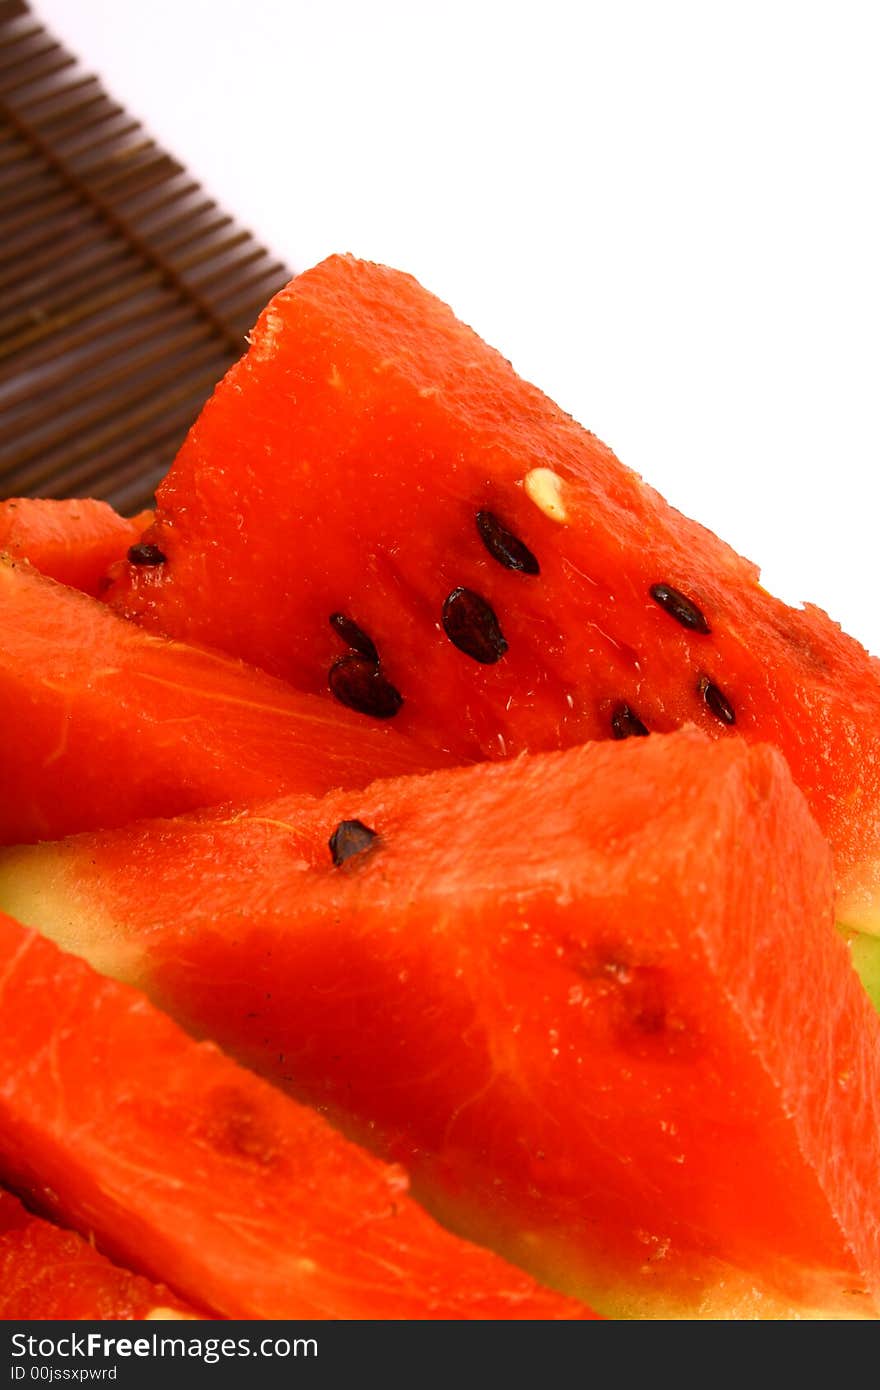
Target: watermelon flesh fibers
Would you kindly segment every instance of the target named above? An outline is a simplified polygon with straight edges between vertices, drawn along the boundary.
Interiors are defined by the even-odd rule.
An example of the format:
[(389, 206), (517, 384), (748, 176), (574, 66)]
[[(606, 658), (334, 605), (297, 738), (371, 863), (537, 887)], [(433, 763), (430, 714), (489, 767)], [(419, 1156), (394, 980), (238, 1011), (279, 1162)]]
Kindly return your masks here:
[(149, 568), (120, 564), (108, 597), (117, 611), (153, 629), (234, 653), (314, 694), (335, 692), (364, 705), (359, 684), (374, 670), (369, 648), (346, 642), (328, 620), (336, 613), (361, 630), (377, 650), (382, 676), (403, 699), (394, 721), (401, 730), (454, 753), (460, 761), (507, 756), (696, 723), (712, 736), (770, 742), (781, 750), (834, 852), (841, 919), (853, 927), (880, 929), (880, 665), (817, 608), (790, 609), (760, 587), (758, 570), (705, 529), (673, 510), (597, 440), (530, 385), (410, 276), (348, 257), (334, 257), (294, 280), (262, 313), (246, 356), (233, 367), (205, 407), (158, 492), (156, 521), (144, 538), (160, 548), (166, 563)]
[(351, 711), (297, 691), (237, 661), (157, 638), (118, 618), (101, 603), (43, 578), (30, 569), (0, 560), (0, 785), (0, 845), (55, 837), (79, 830), (123, 824), (140, 816), (170, 814), (223, 801), (271, 794), (286, 788), (317, 792), (344, 785), (363, 785), (392, 769), (402, 773), (444, 763), (443, 755), (411, 743), (394, 728), (374, 722), (367, 726)]
[(122, 518), (105, 502), (95, 500), (14, 498), (0, 502), (0, 552), (6, 552), (12, 561), (27, 561), (43, 575), (94, 596), (100, 594), (108, 568), (123, 559), (152, 521), (152, 512), (145, 511), (132, 518)]
[(112, 1264), (86, 1240), (30, 1213), (12, 1194), (0, 1189), (0, 1320), (51, 1319), (144, 1319), (151, 1320), (196, 1318), (200, 1315), (165, 1288)]
[[(687, 731), (374, 784), (368, 791), (281, 799), (239, 812), (206, 813), (2, 854), (0, 904), (106, 971), (136, 982), (191, 1028), (329, 1113), (411, 1171), (418, 1193), (447, 1221), (609, 1314), (632, 1316), (877, 1316), (880, 1279), (880, 1023), (851, 968), (847, 947), (832, 927), (832, 875), (828, 850), (777, 752)], [(336, 867), (328, 845), (337, 848), (364, 846)]]
[(5, 1024), (0, 1042), (0, 1176), (64, 1222), (94, 1235), (106, 1253), (155, 1279), (165, 1280), (187, 1299), (220, 1315), (239, 1318), (497, 1318), (582, 1319), (594, 1316), (582, 1305), (540, 1288), (519, 1270), (442, 1230), (409, 1198), (404, 1171), (381, 1164), (331, 1129), (326, 1121), (236, 1065), (210, 1043), (195, 1043), (132, 988), (99, 977), (85, 964), (3, 916), (0, 920), (0, 1009)]

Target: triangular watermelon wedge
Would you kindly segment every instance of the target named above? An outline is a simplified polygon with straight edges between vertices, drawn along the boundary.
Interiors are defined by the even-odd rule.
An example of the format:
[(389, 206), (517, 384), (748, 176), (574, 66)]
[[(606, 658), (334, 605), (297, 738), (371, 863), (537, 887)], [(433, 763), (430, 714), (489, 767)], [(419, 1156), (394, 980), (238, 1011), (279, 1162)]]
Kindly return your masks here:
[(99, 602), (0, 557), (0, 845), (49, 838), (84, 829), (117, 825), (145, 815), (170, 814), (227, 800), (294, 788), (313, 792), (442, 764), (450, 759), (413, 743), (388, 724), (362, 722), (352, 712), (296, 690), (236, 660), (157, 638), (118, 618)]
[(379, 1162), (332, 1130), (325, 1120), (236, 1065), (211, 1044), (194, 1042), (136, 991), (98, 976), (86, 965), (0, 914), (0, 1177), (82, 1233), (94, 1236), (107, 1254), (153, 1278), (163, 1280), (196, 1305), (231, 1318), (590, 1319), (590, 1309), (539, 1287), (522, 1272), (443, 1230), (410, 1199), (406, 1174)]
[(318, 800), (296, 797), (6, 853), (0, 860), (0, 903), (109, 972), (137, 982), (197, 1033), (211, 1036), (411, 1169), (419, 1192), (445, 1219), (608, 1313), (644, 1316), (877, 1316), (880, 1302), (880, 1025), (833, 924), (829, 852), (778, 752), (689, 731), (378, 783)]
[(102, 592), (108, 568), (126, 558), (153, 519), (152, 511), (144, 511), (131, 518), (123, 518), (105, 502), (93, 499), (53, 499), (11, 498), (0, 502), (0, 552), (6, 552), (12, 561), (27, 561), (43, 575), (94, 596)]
[(758, 570), (706, 530), (674, 511), (589, 432), (583, 430), (408, 275), (348, 257), (333, 257), (297, 278), (268, 305), (252, 334), (250, 350), (216, 389), (158, 492), (156, 521), (146, 537), (165, 561), (150, 568), (123, 564), (110, 598), (117, 610), (157, 630), (222, 648), (316, 693), (328, 692), (370, 713), (369, 673), (377, 671), (401, 696), (399, 727), (466, 758), (494, 757), (699, 724), (713, 736), (738, 735), (780, 747), (834, 851), (844, 921), (880, 929), (880, 666), (818, 608), (790, 609), (761, 588)]
[(108, 1319), (185, 1320), (202, 1316), (164, 1286), (159, 1286), (109, 1261), (86, 1239), (32, 1214), (10, 1192), (0, 1189), (0, 1320)]

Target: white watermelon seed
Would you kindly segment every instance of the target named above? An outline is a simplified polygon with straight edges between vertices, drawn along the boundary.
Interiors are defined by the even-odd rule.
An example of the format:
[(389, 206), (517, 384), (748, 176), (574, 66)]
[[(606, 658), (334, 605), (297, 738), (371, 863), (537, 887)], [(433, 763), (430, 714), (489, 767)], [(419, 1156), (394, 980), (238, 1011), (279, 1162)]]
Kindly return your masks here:
[(567, 514), (562, 498), (563, 483), (561, 478), (551, 469), (544, 467), (538, 467), (527, 473), (523, 481), (526, 494), (539, 509), (552, 520), (562, 523), (566, 521)]

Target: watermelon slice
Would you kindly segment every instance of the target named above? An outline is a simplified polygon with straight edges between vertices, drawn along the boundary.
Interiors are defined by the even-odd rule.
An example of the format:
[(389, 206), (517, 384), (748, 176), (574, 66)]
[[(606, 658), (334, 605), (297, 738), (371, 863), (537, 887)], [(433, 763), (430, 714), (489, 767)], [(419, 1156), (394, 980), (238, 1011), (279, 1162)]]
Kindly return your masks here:
[(444, 759), (413, 745), (388, 723), (365, 722), (352, 712), (300, 692), (232, 660), (155, 638), (114, 616), (104, 605), (0, 559), (0, 782), (0, 844), (56, 837), (75, 830), (121, 824), (138, 816), (166, 814), (236, 798), (270, 794), (285, 787), (319, 791), (342, 785), (364, 785), (378, 775), (423, 769)]
[(84, 1238), (33, 1215), (10, 1193), (0, 1189), (0, 1319), (90, 1319), (145, 1319), (149, 1320), (197, 1318), (199, 1314), (163, 1286), (158, 1286), (111, 1263)]
[(126, 556), (153, 520), (153, 512), (145, 511), (130, 519), (121, 517), (105, 501), (71, 499), (65, 500), (15, 498), (0, 502), (0, 552), (7, 552), (11, 559), (28, 561), (44, 575), (95, 596), (100, 592), (108, 569)]
[(211, 1044), (196, 1044), (133, 989), (105, 979), (6, 917), (0, 917), (0, 1014), (0, 1170), (5, 1180), (82, 1231), (93, 1232), (108, 1254), (174, 1287), (186, 1298), (221, 1315), (239, 1318), (590, 1318), (589, 1309), (545, 1290), (495, 1256), (442, 1231), (408, 1196), (404, 1171), (384, 1166), (333, 1131), (325, 1120), (235, 1065)]
[(5, 853), (0, 860), (0, 903), (107, 971), (138, 982), (194, 1031), (206, 1034), (409, 1167), (421, 1194), (444, 1219), (606, 1312), (642, 1316), (877, 1316), (880, 1291), (880, 1023), (851, 968), (846, 945), (832, 928), (832, 883), (828, 850), (778, 752), (690, 731), (396, 780), (322, 799), (289, 797), (231, 815), (210, 813)]
[[(471, 760), (699, 724), (712, 735), (738, 734), (780, 747), (834, 851), (844, 920), (880, 929), (880, 665), (818, 609), (792, 610), (761, 589), (758, 570), (703, 528), (681, 516), (493, 351), (408, 275), (346, 257), (334, 257), (294, 281), (269, 304), (252, 335), (250, 350), (216, 389), (158, 493), (156, 521), (146, 537), (166, 559), (151, 569), (123, 564), (111, 597), (116, 610), (156, 630), (224, 649), (316, 693), (332, 688), (337, 697), (370, 713), (362, 686), (376, 666), (401, 698), (399, 726)], [(332, 615), (350, 624), (347, 635), (327, 622)]]

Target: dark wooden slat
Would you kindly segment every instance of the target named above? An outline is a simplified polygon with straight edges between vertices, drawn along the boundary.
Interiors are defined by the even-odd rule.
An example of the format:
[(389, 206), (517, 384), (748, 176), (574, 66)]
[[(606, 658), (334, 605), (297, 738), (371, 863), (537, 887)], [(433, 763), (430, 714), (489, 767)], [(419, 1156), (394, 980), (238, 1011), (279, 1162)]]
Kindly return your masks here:
[[(254, 315), (265, 304), (273, 292), (268, 286), (278, 284), (279, 278), (278, 272), (279, 268), (277, 263), (260, 269), (248, 279), (232, 280), (220, 287), (217, 293), (218, 302), (225, 305), (239, 304), (243, 299), (255, 304)], [(233, 308), (230, 313), (237, 313)]]
[(135, 264), (130, 252), (120, 247), (115, 261), (94, 266), (88, 273), (68, 278), (63, 288), (56, 291), (50, 305), (45, 305), (37, 299), (29, 306), (23, 305), (0, 321), (0, 340), (15, 333), (36, 320), (51, 327), (56, 321), (66, 321), (71, 314), (78, 315), (82, 312), (81, 305), (90, 303), (119, 281)]
[(32, 255), (49, 245), (57, 246), (87, 227), (93, 234), (96, 219), (89, 209), (85, 209), (77, 202), (51, 218), (47, 218), (31, 226), (24, 228), (18, 236), (6, 238), (0, 242), (0, 271), (4, 276), (10, 271), (20, 270), (29, 263)]
[(105, 244), (95, 242), (93, 227), (87, 219), (77, 232), (68, 231), (62, 240), (52, 235), (49, 228), (44, 239), (31, 238), (24, 263), (17, 258), (12, 259), (0, 274), (0, 293), (14, 285), (27, 285), (33, 280), (43, 277), (48, 281), (56, 281), (67, 273), (72, 259), (84, 248), (97, 252), (109, 249)]
[[(52, 85), (36, 92), (28, 92), (22, 100), (16, 104), (20, 112), (27, 112), (28, 118), (34, 122), (49, 121), (59, 116), (61, 108), (52, 108), (51, 103), (55, 101), (66, 101), (69, 97), (78, 102), (91, 102), (99, 99), (98, 83), (96, 77), (83, 77), (60, 88)], [(47, 104), (51, 109), (46, 111)]]
[(38, 25), (28, 30), (21, 31), (17, 34), (10, 33), (9, 41), (4, 42), (0, 41), (0, 80), (11, 69), (25, 62), (59, 50), (60, 46), (55, 42), (47, 38)]
[[(93, 360), (69, 373), (67, 389), (58, 389), (57, 381), (53, 393), (53, 414), (64, 417), (66, 429), (76, 411), (91, 406), (92, 402), (115, 392), (132, 379), (147, 379), (147, 373), (168, 363), (168, 346), (166, 342), (149, 343), (138, 337), (130, 351), (101, 352), (97, 363)], [(30, 430), (38, 430), (44, 420), (45, 414), (41, 397), (30, 396), (18, 403), (5, 404), (4, 413), (7, 423), (20, 437)], [(186, 362), (195, 361), (195, 355), (206, 342), (214, 354), (217, 346), (212, 343), (206, 325), (197, 321), (179, 332), (175, 340), (175, 352), (178, 357), (186, 353)]]
[(159, 272), (154, 270), (143, 270), (134, 278), (126, 280), (124, 288), (120, 290), (116, 280), (103, 292), (71, 305), (64, 310), (56, 312), (48, 319), (34, 324), (32, 328), (19, 330), (4, 342), (0, 339), (0, 358), (10, 355), (36, 342), (50, 338), (59, 330), (87, 321), (104, 307), (116, 304), (152, 285), (158, 284), (160, 280)]
[(6, 364), (0, 363), (0, 387), (22, 373), (29, 374), (51, 364), (78, 360), (78, 354), (91, 351), (96, 343), (111, 344), (120, 334), (125, 335), (142, 329), (145, 335), (155, 331), (163, 331), (154, 326), (155, 319), (173, 308), (189, 313), (188, 307), (182, 305), (162, 284), (152, 281), (141, 289), (104, 305), (82, 323), (68, 325), (48, 338), (35, 342), (9, 358)]
[(144, 506), (206, 395), (245, 345), (244, 334), (265, 299), (288, 278), (288, 272), (187, 176), (181, 165), (129, 116), (17, 0), (0, 0), (0, 403), (7, 426), (0, 438), (0, 492), (101, 496), (130, 510)]
[(37, 160), (19, 159), (0, 168), (0, 207), (8, 210), (9, 200), (23, 190), (37, 188), (50, 180), (51, 176)]
[[(197, 326), (204, 330), (204, 337), (210, 337), (207, 327), (189, 308), (164, 297), (153, 287), (133, 296), (129, 313), (119, 313), (116, 304), (104, 315), (103, 332), (86, 332), (76, 326), (61, 336), (60, 348), (54, 337), (46, 346), (50, 349), (32, 353), (24, 374), (31, 389), (22, 390), (18, 376), (0, 376), (0, 397), (9, 402), (11, 412), (26, 411), (33, 402), (51, 395), (53, 400), (64, 395), (70, 384), (76, 392), (86, 392), (91, 382), (105, 371), (108, 363), (130, 364), (141, 352), (160, 347), (166, 355), (178, 352), (177, 341), (188, 338), (190, 329)], [(89, 319), (88, 326), (91, 331), (94, 321)]]
[(93, 180), (92, 188), (104, 195), (112, 195), (119, 204), (124, 204), (158, 185), (163, 184), (179, 176), (182, 172), (181, 167), (169, 157), (160, 153), (138, 162), (131, 167), (117, 167)]
[[(234, 227), (233, 219), (229, 215), (217, 214), (214, 204), (206, 204), (206, 214), (194, 211), (185, 217), (175, 234), (154, 235), (154, 240), (161, 243), (164, 253), (169, 256), (175, 256), (193, 243), (207, 238)], [(213, 218), (208, 215), (210, 211), (215, 211)]]
[(27, 177), (14, 181), (7, 179), (2, 191), (3, 195), (0, 201), (0, 216), (6, 219), (13, 211), (34, 207), (38, 210), (44, 206), (46, 199), (58, 192), (59, 187), (57, 182), (46, 170), (39, 170)]
[(189, 348), (184, 362), (164, 356), (152, 360), (135, 372), (122, 370), (110, 384), (111, 390), (99, 390), (76, 400), (47, 419), (42, 411), (26, 430), (17, 430), (9, 451), (0, 448), (0, 461), (7, 457), (15, 468), (22, 468), (37, 459), (44, 460), (54, 451), (65, 446), (70, 435), (85, 436), (122, 416), (127, 416), (144, 402), (159, 398), (193, 375), (201, 372), (206, 362), (214, 360), (217, 356), (215, 344), (210, 342)]
[(108, 144), (117, 142), (122, 143), (132, 137), (142, 133), (138, 123), (126, 117), (122, 111), (113, 116), (101, 117), (99, 131), (95, 132), (93, 128), (95, 123), (88, 121), (73, 128), (68, 128), (56, 139), (56, 145), (60, 154), (72, 163), (80, 153), (95, 155)]
[[(203, 392), (209, 391), (217, 381), (216, 370), (211, 370), (180, 382), (159, 401), (152, 395), (147, 401), (134, 401), (126, 411), (103, 417), (99, 429), (82, 432), (64, 449), (63, 458), (65, 465), (81, 467), (108, 447), (129, 436), (130, 432), (155, 423), (157, 419), (165, 419), (174, 408), (196, 396), (203, 400)], [(56, 459), (42, 454), (38, 460), (16, 470), (28, 490), (40, 489), (50, 483), (57, 470)]]
[(29, 8), (24, 0), (0, 0), (0, 25), (14, 24), (16, 20), (29, 14)]
[(7, 218), (0, 213), (0, 246), (15, 239), (17, 235), (41, 224), (49, 216), (77, 207), (77, 199), (72, 190), (61, 189), (36, 205), (29, 204), (15, 215)]
[(149, 237), (154, 246), (164, 254), (170, 246), (176, 245), (179, 237), (185, 233), (189, 234), (198, 228), (200, 219), (218, 211), (216, 203), (212, 200), (198, 197), (201, 191), (196, 184), (184, 182), (183, 189), (174, 199), (162, 198), (138, 212), (138, 224), (143, 234)]
[[(9, 321), (32, 319), (35, 312), (46, 316), (75, 302), (86, 294), (104, 286), (112, 278), (126, 273), (130, 253), (124, 248), (111, 243), (97, 244), (90, 240), (77, 252), (66, 246), (66, 254), (57, 261), (49, 273), (24, 277), (16, 289), (11, 289), (3, 297), (3, 305)], [(0, 322), (0, 337), (3, 331), (5, 319)]]
[(148, 232), (150, 222), (157, 214), (161, 215), (171, 208), (181, 215), (189, 216), (188, 207), (189, 200), (200, 193), (199, 185), (183, 178), (180, 182), (161, 189), (158, 195), (154, 191), (136, 208), (132, 210), (132, 216), (136, 216), (139, 229), (145, 236)]
[(42, 135), (47, 137), (51, 134), (52, 142), (59, 142), (73, 135), (79, 134), (125, 114), (122, 107), (112, 104), (103, 92), (98, 89), (91, 94), (61, 105), (48, 113), (44, 112), (37, 117), (34, 123)]
[[(253, 246), (249, 233), (238, 231), (218, 240), (204, 239), (198, 247), (185, 255), (175, 256), (175, 263), (180, 271), (193, 272), (222, 256), (224, 267), (228, 270), (232, 253), (241, 247), (246, 248)], [(251, 251), (236, 263), (235, 269), (255, 259), (263, 258), (268, 254), (262, 247)]]
[(129, 124), (129, 137), (124, 141), (119, 138), (118, 127), (108, 128), (109, 122), (103, 121), (99, 133), (93, 129), (87, 132), (87, 138), (73, 148), (66, 141), (64, 148), (64, 162), (79, 180), (87, 180), (92, 184), (105, 172), (111, 173), (119, 166), (121, 161), (135, 163), (142, 159), (142, 151), (155, 150), (155, 143), (136, 128), (132, 132)]
[(56, 45), (54, 52), (36, 57), (29, 55), (22, 57), (19, 62), (0, 75), (0, 96), (7, 97), (40, 83), (45, 82), (75, 65), (75, 59), (66, 54)]
[[(0, 403), (9, 417), (35, 403), (41, 409), (43, 400), (50, 398), (54, 401), (63, 394), (68, 383), (75, 383), (75, 390), (86, 387), (94, 375), (99, 373), (108, 361), (129, 359), (145, 344), (162, 352), (167, 352), (169, 337), (176, 342), (187, 337), (189, 324), (196, 323), (207, 333), (206, 325), (195, 319), (187, 306), (160, 300), (144, 302), (144, 296), (129, 313), (106, 319), (103, 332), (86, 337), (73, 332), (66, 335), (53, 353), (34, 351), (26, 365), (13, 375), (0, 373)], [(16, 361), (23, 364), (24, 353)]]

